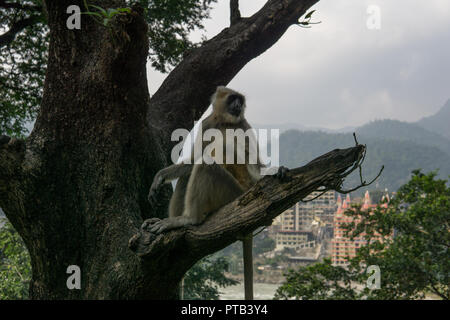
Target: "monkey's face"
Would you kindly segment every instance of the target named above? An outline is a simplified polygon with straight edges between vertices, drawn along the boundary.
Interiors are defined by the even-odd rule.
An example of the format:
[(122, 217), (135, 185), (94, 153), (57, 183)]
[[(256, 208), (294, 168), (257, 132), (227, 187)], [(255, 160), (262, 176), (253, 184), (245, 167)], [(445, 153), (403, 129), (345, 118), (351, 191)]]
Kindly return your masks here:
[(237, 118), (242, 114), (244, 107), (244, 98), (242, 95), (238, 94), (231, 94), (227, 96), (226, 103), (226, 111), (233, 116)]
[(246, 105), (245, 102), (245, 97), (241, 94), (235, 91), (225, 87), (218, 87), (213, 97), (213, 105), (214, 113), (218, 116), (224, 121), (230, 123), (236, 123), (244, 119), (244, 113)]

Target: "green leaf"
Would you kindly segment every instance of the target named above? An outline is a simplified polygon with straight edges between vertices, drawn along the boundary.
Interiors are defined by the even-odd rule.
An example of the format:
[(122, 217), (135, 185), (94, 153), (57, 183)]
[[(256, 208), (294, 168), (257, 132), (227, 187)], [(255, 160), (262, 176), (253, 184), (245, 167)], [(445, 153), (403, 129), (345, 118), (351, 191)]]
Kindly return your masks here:
[(100, 13), (94, 12), (83, 12), (80, 14), (93, 15), (91, 16), (96, 16), (100, 18), (104, 18), (103, 17)]
[(305, 19), (310, 19), (312, 15), (316, 10), (313, 10), (309, 12), (304, 18)]
[(100, 11), (103, 15), (107, 15), (107, 11), (103, 8), (98, 6), (89, 4), (89, 7), (92, 7)]
[(118, 8), (116, 9), (118, 12), (131, 13), (131, 9), (129, 8)]

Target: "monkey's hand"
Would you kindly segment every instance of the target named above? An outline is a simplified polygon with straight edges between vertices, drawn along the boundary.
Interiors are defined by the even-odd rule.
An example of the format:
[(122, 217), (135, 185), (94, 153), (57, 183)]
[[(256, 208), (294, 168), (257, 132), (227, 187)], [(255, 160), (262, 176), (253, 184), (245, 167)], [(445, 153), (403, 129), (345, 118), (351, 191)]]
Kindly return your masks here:
[(153, 224), (157, 223), (158, 222), (162, 220), (158, 218), (148, 218), (150, 219), (146, 219), (141, 226), (142, 231), (143, 230), (150, 231), (151, 228)]
[(148, 200), (153, 207), (156, 204), (159, 193), (159, 191), (165, 182), (163, 177), (158, 173), (154, 178), (153, 182), (150, 188), (148, 196)]
[(289, 173), (289, 169), (283, 166), (280, 166), (278, 169), (278, 171), (276, 175), (278, 179), (280, 179), (282, 181), (286, 179), (286, 175), (288, 171)]
[(145, 230), (154, 234), (159, 234), (169, 229), (172, 225), (169, 219), (150, 218), (150, 219), (145, 220), (141, 227), (141, 229)]

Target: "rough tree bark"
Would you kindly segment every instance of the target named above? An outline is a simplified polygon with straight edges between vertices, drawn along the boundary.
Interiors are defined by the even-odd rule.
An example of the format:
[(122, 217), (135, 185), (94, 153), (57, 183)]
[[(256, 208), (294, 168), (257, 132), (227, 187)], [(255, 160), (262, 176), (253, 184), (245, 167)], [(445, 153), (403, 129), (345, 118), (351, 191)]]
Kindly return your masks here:
[[(0, 137), (0, 206), (23, 238), (30, 253), (33, 273), (29, 292), (32, 299), (175, 299), (177, 284), (188, 269), (200, 258), (222, 248), (262, 225), (269, 224), (275, 216), (320, 186), (337, 187), (348, 169), (360, 160), (364, 147), (358, 146), (345, 150), (336, 150), (304, 167), (290, 172), (290, 181), (281, 183), (268, 176), (237, 200), (217, 212), (201, 226), (174, 231), (157, 238), (139, 229), (145, 218), (164, 216), (164, 207), (153, 212), (145, 199), (155, 171), (166, 165), (171, 146), (170, 134), (174, 128), (189, 128), (208, 106), (208, 100), (217, 85), (226, 85), (246, 63), (266, 50), (318, 0), (269, 0), (261, 10), (250, 18), (234, 18), (232, 25), (191, 53), (173, 70), (153, 97), (149, 99), (145, 66), (148, 49), (147, 27), (140, 10), (136, 8), (129, 14), (117, 16), (108, 29), (83, 15), (81, 31), (66, 29), (67, 7), (76, 4), (83, 8), (82, 0), (45, 0), (51, 34), (48, 67), (42, 104), (33, 132), (25, 141)], [(78, 265), (82, 272), (82, 290), (68, 290), (66, 269), (70, 265)], [(124, 7), (124, 0), (106, 0), (96, 2), (103, 7)]]

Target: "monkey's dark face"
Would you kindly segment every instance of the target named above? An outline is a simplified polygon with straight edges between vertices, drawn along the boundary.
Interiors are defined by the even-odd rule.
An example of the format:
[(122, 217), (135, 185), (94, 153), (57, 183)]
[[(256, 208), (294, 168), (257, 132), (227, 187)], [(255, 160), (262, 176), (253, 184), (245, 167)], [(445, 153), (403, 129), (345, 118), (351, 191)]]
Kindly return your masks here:
[(239, 117), (244, 109), (244, 105), (245, 101), (243, 96), (239, 94), (229, 94), (226, 100), (226, 110), (227, 112), (235, 117)]
[(228, 88), (223, 86), (218, 86), (213, 96), (211, 102), (213, 106), (213, 115), (218, 121), (226, 123), (237, 123), (244, 119), (244, 114), (246, 107), (245, 96), (240, 93)]

